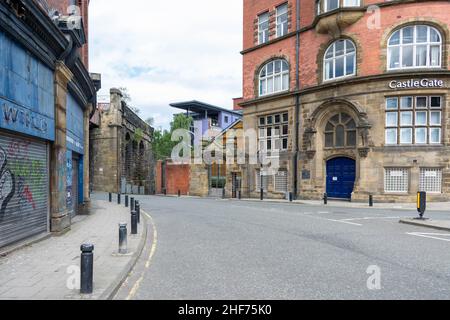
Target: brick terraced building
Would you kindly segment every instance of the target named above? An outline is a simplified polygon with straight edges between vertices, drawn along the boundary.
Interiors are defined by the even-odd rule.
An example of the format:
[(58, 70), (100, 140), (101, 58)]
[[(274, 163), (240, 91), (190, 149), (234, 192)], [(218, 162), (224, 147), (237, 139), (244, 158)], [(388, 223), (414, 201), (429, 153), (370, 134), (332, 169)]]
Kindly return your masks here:
[(259, 165), (243, 166), (243, 194), (257, 196), (262, 185), (268, 197), (282, 198), (292, 191), (301, 199), (321, 199), (326, 192), (329, 197), (365, 201), (371, 193), (378, 201), (413, 202), (417, 191), (427, 191), (432, 200), (450, 200), (450, 178), (449, 87), (450, 1), (319, 0), (244, 0), (243, 96), (244, 128), (258, 130), (258, 151), (270, 155), (275, 151), (280, 151), (280, 171), (274, 175)]

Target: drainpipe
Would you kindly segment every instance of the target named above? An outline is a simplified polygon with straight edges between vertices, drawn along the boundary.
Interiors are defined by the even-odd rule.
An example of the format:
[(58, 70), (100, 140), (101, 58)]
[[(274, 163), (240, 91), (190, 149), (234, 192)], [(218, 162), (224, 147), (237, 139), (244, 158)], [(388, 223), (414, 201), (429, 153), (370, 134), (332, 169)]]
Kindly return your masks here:
[(300, 0), (297, 0), (296, 5), (296, 67), (296, 91), (297, 91), (295, 99), (295, 112), (296, 116), (295, 123), (295, 134), (294, 159), (294, 199), (297, 199), (298, 191), (298, 181), (299, 169), (298, 165), (299, 155), (299, 143), (300, 121), (300, 95), (298, 92), (300, 89), (300, 76), (299, 72), (300, 54), (300, 32), (299, 34), (300, 26)]

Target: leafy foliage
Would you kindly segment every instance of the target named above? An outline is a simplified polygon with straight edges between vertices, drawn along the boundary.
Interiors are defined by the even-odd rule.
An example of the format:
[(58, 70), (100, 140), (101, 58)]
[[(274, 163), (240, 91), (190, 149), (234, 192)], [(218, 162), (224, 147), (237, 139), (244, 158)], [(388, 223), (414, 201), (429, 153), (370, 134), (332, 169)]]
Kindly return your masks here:
[(155, 130), (153, 138), (153, 149), (155, 156), (156, 160), (165, 160), (171, 156), (172, 150), (179, 142), (175, 141), (172, 141), (172, 133), (178, 129), (182, 129), (189, 130), (193, 121), (192, 117), (188, 117), (183, 114), (174, 115), (174, 119), (169, 126), (171, 127), (170, 131), (166, 130)]

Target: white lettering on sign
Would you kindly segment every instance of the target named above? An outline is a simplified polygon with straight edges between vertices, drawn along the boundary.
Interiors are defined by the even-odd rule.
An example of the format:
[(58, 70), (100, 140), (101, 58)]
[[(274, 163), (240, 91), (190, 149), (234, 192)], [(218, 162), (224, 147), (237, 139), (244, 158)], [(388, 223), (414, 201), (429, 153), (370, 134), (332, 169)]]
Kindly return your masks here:
[(411, 79), (410, 80), (402, 81), (394, 80), (389, 83), (389, 87), (392, 89), (399, 89), (420, 88), (443, 88), (445, 84), (443, 80), (431, 79), (423, 79), (419, 80)]
[(333, 177), (333, 181), (338, 181), (338, 177)]
[(403, 176), (403, 172), (401, 171), (391, 171), (390, 174), (391, 177), (401, 177)]

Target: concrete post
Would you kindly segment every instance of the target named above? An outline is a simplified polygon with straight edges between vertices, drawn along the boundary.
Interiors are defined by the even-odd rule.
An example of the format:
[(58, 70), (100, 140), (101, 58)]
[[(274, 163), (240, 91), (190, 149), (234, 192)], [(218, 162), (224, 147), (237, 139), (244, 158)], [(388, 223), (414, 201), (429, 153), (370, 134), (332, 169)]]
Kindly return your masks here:
[(73, 75), (63, 62), (58, 61), (56, 64), (55, 77), (55, 142), (52, 144), (50, 154), (50, 178), (51, 200), (51, 223), (50, 228), (52, 233), (60, 234), (65, 232), (70, 229), (71, 219), (67, 209), (66, 201), (67, 195), (67, 189), (66, 177), (67, 173), (66, 146), (66, 132), (67, 128), (66, 119), (67, 86), (73, 77)]

